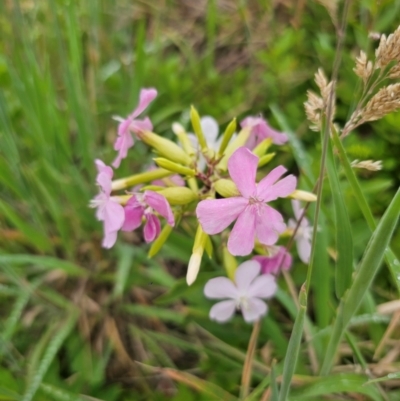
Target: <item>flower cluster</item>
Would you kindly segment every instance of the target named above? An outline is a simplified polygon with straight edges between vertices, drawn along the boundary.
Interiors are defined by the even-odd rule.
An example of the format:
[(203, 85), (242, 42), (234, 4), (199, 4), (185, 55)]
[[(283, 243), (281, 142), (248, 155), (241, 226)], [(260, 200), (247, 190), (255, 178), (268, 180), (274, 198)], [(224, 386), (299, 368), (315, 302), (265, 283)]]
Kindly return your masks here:
[[(278, 166), (265, 173), (264, 167), (275, 157), (275, 152), (267, 153), (271, 146), (283, 145), (288, 139), (286, 135), (271, 128), (264, 118), (250, 116), (241, 121), (239, 133), (235, 118), (220, 137), (218, 123), (210, 116), (201, 118), (195, 109), (191, 108), (191, 120), (194, 133), (189, 133), (177, 122), (171, 127), (177, 138), (177, 143), (155, 134), (149, 117), (138, 118), (157, 96), (157, 91), (151, 88), (141, 90), (138, 107), (126, 118), (118, 118), (119, 124), (114, 148), (118, 153), (111, 166), (118, 168), (137, 139), (142, 141), (157, 153), (157, 157), (153, 159), (156, 164), (142, 172), (129, 177), (113, 180), (113, 168), (96, 159), (99, 193), (91, 202), (91, 206), (97, 208), (96, 218), (103, 223), (104, 234), (103, 243), (104, 248), (111, 248), (117, 240), (118, 231), (134, 231), (144, 224), (143, 235), (145, 243), (152, 243), (149, 252), (150, 257), (155, 255), (167, 240), (173, 227), (185, 220), (185, 231), (195, 233), (192, 256), (188, 265), (187, 281), (189, 285), (195, 281), (199, 270), (204, 251), (210, 255), (221, 250), (229, 254), (230, 258), (223, 258), (227, 277), (219, 277), (209, 280), (204, 289), (205, 297), (223, 300), (213, 306), (209, 317), (219, 322), (229, 321), (237, 308), (241, 311), (246, 322), (254, 322), (267, 313), (267, 306), (263, 300), (272, 297), (277, 289), (276, 278), (280, 271), (290, 269), (293, 258), (285, 247), (277, 244), (281, 236), (291, 232), (295, 235), (299, 257), (303, 262), (308, 263), (310, 252), (311, 228), (298, 202), (293, 199), (294, 219), (290, 219), (287, 227), (284, 217), (271, 203), (280, 198), (290, 198), (310, 201), (315, 200), (313, 194), (296, 190), (297, 179), (282, 166)], [(222, 247), (214, 247), (210, 236), (221, 235)], [(250, 259), (238, 265), (235, 256), (250, 256)], [(159, 217), (165, 218), (166, 224), (162, 227)]]

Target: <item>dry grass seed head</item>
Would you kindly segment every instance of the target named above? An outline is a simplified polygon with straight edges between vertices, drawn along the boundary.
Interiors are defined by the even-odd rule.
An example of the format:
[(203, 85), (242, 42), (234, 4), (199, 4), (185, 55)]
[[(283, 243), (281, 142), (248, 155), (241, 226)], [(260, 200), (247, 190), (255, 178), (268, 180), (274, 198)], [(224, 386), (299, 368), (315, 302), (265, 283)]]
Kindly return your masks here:
[(382, 169), (382, 161), (380, 160), (377, 161), (369, 160), (360, 161), (356, 159), (351, 164), (352, 167), (355, 168), (360, 168), (365, 169), (371, 171), (378, 171)]
[(370, 100), (367, 104), (362, 112), (360, 124), (362, 122), (378, 120), (386, 115), (399, 109), (400, 107), (400, 84), (398, 83), (381, 88)]
[(371, 75), (373, 69), (373, 65), (371, 61), (368, 61), (365, 51), (361, 51), (359, 56), (356, 59), (356, 65), (354, 69), (353, 70), (357, 76), (358, 76), (363, 79), (363, 81), (365, 84), (367, 80)]
[(324, 107), (324, 103), (321, 97), (309, 90), (307, 93), (307, 100), (304, 104), (307, 119), (311, 122), (310, 129), (314, 131), (320, 131), (321, 127), (321, 111)]
[(375, 52), (376, 58), (375, 68), (381, 68), (387, 66), (390, 62), (395, 61), (400, 61), (400, 25), (394, 32), (387, 37), (384, 35), (381, 36), (379, 45)]

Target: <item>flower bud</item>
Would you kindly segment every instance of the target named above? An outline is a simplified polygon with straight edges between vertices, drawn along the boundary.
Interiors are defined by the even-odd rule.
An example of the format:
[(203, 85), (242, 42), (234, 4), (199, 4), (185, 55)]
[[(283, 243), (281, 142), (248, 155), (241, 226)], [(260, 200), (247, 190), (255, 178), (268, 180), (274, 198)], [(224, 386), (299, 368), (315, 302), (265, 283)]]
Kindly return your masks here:
[(155, 149), (159, 155), (163, 156), (168, 159), (177, 163), (185, 165), (190, 165), (192, 161), (188, 154), (180, 147), (176, 144), (170, 140), (162, 137), (152, 132), (148, 131), (141, 131), (138, 135), (142, 141)]
[(152, 244), (150, 248), (148, 253), (148, 257), (151, 258), (157, 254), (167, 240), (173, 229), (173, 227), (167, 224), (166, 224), (161, 231), (159, 235)]
[(227, 147), (224, 155), (220, 162), (217, 165), (218, 169), (225, 171), (227, 168), (227, 164), (230, 157), (238, 148), (244, 146), (246, 143), (250, 135), (251, 131), (251, 127), (246, 127), (241, 130), (237, 136)]
[(289, 196), (290, 198), (308, 202), (313, 202), (317, 200), (317, 196), (314, 194), (310, 192), (301, 190), (296, 190), (291, 194)]
[(236, 258), (229, 252), (226, 246), (224, 246), (223, 249), (223, 264), (228, 276), (231, 280), (234, 280), (235, 276), (235, 272), (238, 266)]
[(227, 147), (232, 137), (236, 130), (237, 125), (235, 117), (228, 125), (222, 137), (222, 141), (218, 152), (219, 155), (223, 155), (225, 150)]
[(271, 161), (274, 157), (277, 154), (275, 153), (270, 153), (265, 155), (260, 158), (258, 164), (258, 168), (259, 168), (265, 165)]
[(194, 131), (197, 137), (199, 142), (200, 148), (203, 152), (203, 149), (207, 149), (207, 145), (202, 129), (201, 124), (200, 117), (197, 111), (194, 107), (195, 106), (191, 106), (190, 115), (191, 120), (193, 128)]
[(188, 286), (192, 285), (196, 279), (199, 271), (203, 253), (208, 239), (208, 235), (203, 231), (201, 226), (199, 223), (196, 233), (191, 257), (189, 261), (186, 279)]
[(195, 175), (195, 170), (189, 168), (176, 163), (164, 158), (154, 158), (155, 163), (159, 166), (165, 169), (185, 176), (189, 176), (191, 177)]
[(260, 158), (262, 157), (266, 154), (265, 153), (269, 148), (272, 144), (273, 142), (272, 138), (267, 138), (263, 140), (251, 151)]
[(129, 177), (124, 178), (112, 181), (112, 191), (120, 190), (123, 189), (155, 180), (159, 179), (164, 178), (175, 173), (168, 170), (159, 168), (160, 169), (156, 169), (142, 173), (136, 174)]
[(228, 179), (219, 179), (214, 183), (214, 187), (216, 191), (217, 192), (222, 196), (225, 198), (237, 196), (241, 196), (236, 185), (232, 180)]
[(158, 193), (164, 196), (171, 205), (184, 205), (189, 203), (197, 199), (198, 199), (198, 195), (190, 189), (186, 187), (169, 187), (158, 191)]
[(182, 147), (188, 155), (192, 156), (196, 153), (185, 130), (182, 125), (176, 122), (172, 124), (172, 130), (178, 138), (182, 146)]

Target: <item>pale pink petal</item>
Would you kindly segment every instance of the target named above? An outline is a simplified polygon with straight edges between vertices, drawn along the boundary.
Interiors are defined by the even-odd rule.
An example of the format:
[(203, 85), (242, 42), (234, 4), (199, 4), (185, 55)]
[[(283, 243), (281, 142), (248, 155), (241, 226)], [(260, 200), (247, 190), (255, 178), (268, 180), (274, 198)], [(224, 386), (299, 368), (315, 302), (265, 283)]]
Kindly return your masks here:
[(147, 243), (154, 241), (158, 236), (160, 233), (161, 229), (161, 225), (159, 220), (158, 217), (153, 214), (148, 213), (146, 214), (145, 215), (146, 219), (146, 223), (144, 227), (143, 234), (144, 232), (144, 238)]
[(233, 228), (229, 237), (227, 246), (229, 251), (232, 255), (239, 256), (244, 256), (250, 254), (254, 247), (254, 245), (256, 230), (255, 224), (257, 212), (254, 207), (248, 206), (239, 216)]
[(214, 299), (220, 299), (229, 298), (236, 299), (238, 295), (238, 292), (236, 287), (232, 281), (225, 277), (217, 277), (209, 280), (206, 284), (204, 288), (204, 293), (207, 298)]
[(228, 161), (228, 170), (230, 175), (243, 197), (248, 198), (254, 195), (256, 190), (256, 186), (255, 182), (258, 162), (259, 158), (255, 155), (248, 149), (244, 147), (240, 147), (231, 156)]
[(251, 323), (256, 321), (266, 314), (268, 309), (266, 303), (261, 300), (257, 298), (251, 298), (247, 300), (247, 302), (246, 307), (242, 307), (241, 309), (244, 319), (247, 323)]
[(107, 166), (104, 162), (99, 159), (95, 159), (95, 164), (99, 174), (103, 173), (107, 175), (111, 180), (113, 176), (113, 171), (111, 167)]
[(104, 229), (106, 233), (120, 230), (125, 220), (125, 215), (123, 206), (111, 200), (109, 200), (104, 207)]
[(99, 221), (103, 221), (104, 219), (105, 210), (105, 206), (107, 202), (109, 199), (109, 195), (103, 192), (101, 192), (97, 195), (96, 195), (92, 201), (93, 202), (93, 206), (91, 207), (96, 207), (96, 217)]
[(102, 242), (102, 246), (107, 249), (110, 249), (115, 243), (117, 239), (117, 235), (118, 231), (113, 231), (111, 232), (104, 232), (104, 237)]
[(235, 311), (236, 307), (236, 302), (233, 300), (226, 300), (216, 303), (211, 309), (209, 315), (211, 320), (214, 320), (218, 322), (223, 323), (229, 320), (233, 315)]
[(300, 202), (297, 200), (294, 199), (291, 201), (294, 214), (297, 221), (300, 220), (301, 216), (303, 212), (303, 210), (300, 206)]
[(144, 208), (137, 200), (134, 195), (128, 201), (124, 208), (125, 217), (125, 221), (122, 230), (125, 231), (132, 231), (138, 228), (142, 223), (142, 218), (144, 214)]
[(264, 197), (268, 195), (271, 187), (287, 170), (283, 166), (279, 166), (275, 168), (257, 184), (257, 196), (260, 200), (265, 198)]
[(153, 88), (148, 88), (150, 89), (142, 89), (140, 93), (139, 102), (138, 106), (137, 107), (132, 113), (130, 116), (133, 120), (134, 119), (142, 113), (155, 98), (157, 95), (157, 90)]
[(218, 124), (215, 119), (210, 116), (205, 116), (201, 118), (201, 126), (204, 136), (209, 147), (214, 150), (219, 150), (217, 149), (216, 148), (216, 144), (219, 131), (219, 127)]
[[(120, 122), (118, 126), (117, 133), (118, 137), (126, 135), (129, 131), (129, 125), (132, 123), (133, 119), (129, 117), (126, 119), (124, 119), (120, 120)], [(115, 143), (114, 148), (115, 150), (119, 150), (115, 147), (117, 146)]]
[(262, 199), (266, 202), (273, 201), (279, 197), (283, 198), (288, 196), (296, 190), (297, 180), (293, 175), (289, 175), (276, 183), (270, 187), (268, 191)]
[(301, 237), (297, 239), (296, 240), (297, 249), (299, 256), (300, 260), (301, 259), (303, 263), (308, 264), (310, 259), (311, 251), (311, 242), (307, 238)]
[(122, 160), (123, 159), (127, 157), (128, 150), (134, 145), (134, 141), (130, 132), (128, 131), (125, 132), (119, 136), (117, 138), (114, 145), (114, 149), (118, 151), (118, 154), (116, 158), (113, 162), (112, 165), (114, 168), (118, 168)]
[(260, 255), (254, 256), (252, 260), (257, 260), (261, 265), (261, 270), (263, 274), (278, 274), (282, 270), (287, 270), (291, 267), (292, 263), (292, 257), (289, 252), (286, 251), (285, 247), (280, 246), (275, 254), (270, 256)]
[(222, 231), (230, 225), (246, 207), (248, 203), (248, 200), (242, 197), (231, 197), (233, 198), (206, 200), (203, 200), (197, 205), (196, 212), (197, 217), (203, 229), (206, 233), (211, 235), (216, 234)]
[(277, 287), (276, 280), (274, 276), (269, 274), (264, 274), (257, 277), (252, 282), (249, 287), (247, 291), (247, 296), (250, 298), (262, 298), (264, 299), (272, 297), (276, 293)]
[(275, 130), (271, 127), (269, 125), (264, 119), (259, 125), (259, 138), (262, 140), (267, 138), (271, 138), (272, 139), (274, 144), (281, 145), (287, 142), (288, 138), (286, 134), (280, 132)]
[(144, 198), (145, 202), (167, 220), (167, 222), (170, 226), (174, 226), (174, 216), (170, 206), (168, 202), (164, 196), (160, 194), (153, 191), (144, 191)]
[(247, 296), (247, 292), (251, 282), (260, 274), (261, 268), (260, 263), (254, 260), (249, 260), (244, 262), (236, 269), (235, 274), (235, 281), (240, 295), (243, 296), (243, 295)]
[(148, 117), (146, 117), (142, 120), (136, 119), (132, 121), (129, 127), (130, 130), (136, 133), (142, 131), (152, 131), (153, 129), (153, 125)]
[(258, 239), (262, 244), (267, 245), (274, 245), (279, 238), (279, 234), (283, 232), (286, 228), (283, 218), (281, 214), (271, 207), (267, 205), (263, 205), (262, 209), (260, 211), (257, 215), (256, 224), (256, 235)]

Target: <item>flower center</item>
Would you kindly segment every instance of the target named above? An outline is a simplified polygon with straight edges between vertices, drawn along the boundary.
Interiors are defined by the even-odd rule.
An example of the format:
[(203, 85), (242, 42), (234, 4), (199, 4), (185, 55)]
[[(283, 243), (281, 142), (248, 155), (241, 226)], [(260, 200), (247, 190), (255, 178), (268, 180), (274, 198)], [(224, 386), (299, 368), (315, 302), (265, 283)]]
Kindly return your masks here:
[(263, 209), (265, 205), (263, 201), (254, 196), (251, 196), (249, 199), (249, 204), (252, 208), (256, 210), (257, 215), (260, 216), (263, 214)]

